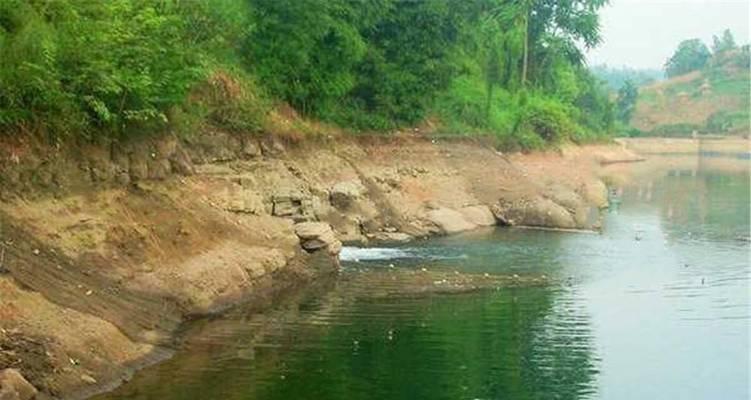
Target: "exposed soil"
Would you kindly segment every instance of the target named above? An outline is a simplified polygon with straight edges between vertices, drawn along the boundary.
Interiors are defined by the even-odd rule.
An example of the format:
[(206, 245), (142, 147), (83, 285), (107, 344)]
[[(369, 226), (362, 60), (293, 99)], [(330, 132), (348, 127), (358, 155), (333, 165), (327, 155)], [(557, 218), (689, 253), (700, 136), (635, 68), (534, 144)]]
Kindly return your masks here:
[[(639, 159), (621, 145), (592, 146), (531, 155), (506, 155), (480, 143), (458, 140), (432, 140), (416, 137), (287, 143), (270, 138), (238, 137), (211, 131), (187, 141), (169, 137), (102, 146), (52, 147), (21, 139), (0, 148), (0, 367), (17, 367), (40, 391), (41, 398), (82, 398), (110, 388), (128, 378), (131, 371), (170, 356), (184, 321), (218, 313), (246, 301), (260, 307), (271, 304), (336, 267), (325, 252), (307, 254), (293, 228), (300, 221), (321, 221), (330, 224), (338, 240), (360, 242), (414, 238), (500, 224), (576, 229), (597, 227), (596, 211), (607, 204), (607, 191), (599, 176), (603, 162)], [(418, 295), (422, 293), (453, 293), (480, 288), (547, 283), (540, 277), (439, 276), (418, 273), (398, 276), (400, 283), (384, 295)]]

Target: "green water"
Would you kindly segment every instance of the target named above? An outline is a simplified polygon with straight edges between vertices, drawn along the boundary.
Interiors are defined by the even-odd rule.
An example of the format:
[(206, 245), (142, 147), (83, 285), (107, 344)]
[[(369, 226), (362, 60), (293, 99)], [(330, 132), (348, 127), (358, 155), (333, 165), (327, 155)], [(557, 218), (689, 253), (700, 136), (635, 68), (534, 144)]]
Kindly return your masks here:
[[(663, 168), (632, 185), (616, 189), (615, 205), (608, 213), (603, 234), (578, 234), (511, 229), (498, 229), (436, 239), (391, 249), (345, 249), (344, 279), (304, 293), (261, 315), (239, 310), (223, 318), (198, 325), (174, 359), (139, 373), (131, 383), (100, 399), (286, 399), (731, 399), (749, 399), (749, 186), (748, 164), (724, 173), (707, 167), (687, 171)], [(358, 279), (391, 263), (395, 272), (420, 268), (483, 273), (545, 274), (560, 282), (549, 287), (490, 290), (467, 294), (382, 298), (374, 294), (398, 281)]]

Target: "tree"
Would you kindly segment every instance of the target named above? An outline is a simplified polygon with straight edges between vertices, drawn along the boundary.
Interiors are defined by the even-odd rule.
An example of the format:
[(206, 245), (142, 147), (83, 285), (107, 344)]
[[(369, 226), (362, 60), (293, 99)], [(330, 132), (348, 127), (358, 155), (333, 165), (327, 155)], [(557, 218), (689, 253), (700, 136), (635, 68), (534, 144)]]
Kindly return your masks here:
[(665, 70), (668, 77), (672, 77), (685, 74), (703, 68), (711, 57), (711, 53), (705, 44), (699, 39), (691, 39), (682, 41), (673, 55), (665, 64)]
[(522, 39), (522, 53), (519, 62), (521, 71), (520, 80), (523, 86), (529, 81), (536, 81), (547, 67), (539, 65), (547, 58), (553, 57), (553, 53), (562, 55), (574, 63), (582, 65), (584, 58), (577, 44), (582, 44), (587, 48), (592, 48), (601, 42), (598, 10), (607, 4), (608, 0), (507, 0), (500, 2), (491, 13), (499, 23), (519, 32)]
[(638, 89), (634, 83), (629, 79), (624, 82), (623, 86), (619, 89), (616, 104), (617, 119), (626, 124), (630, 122), (632, 116), (635, 109), (636, 102), (638, 95)]
[(713, 34), (713, 43), (712, 50), (714, 54), (721, 54), (736, 48), (736, 43), (734, 37), (729, 29), (725, 29), (721, 38)]

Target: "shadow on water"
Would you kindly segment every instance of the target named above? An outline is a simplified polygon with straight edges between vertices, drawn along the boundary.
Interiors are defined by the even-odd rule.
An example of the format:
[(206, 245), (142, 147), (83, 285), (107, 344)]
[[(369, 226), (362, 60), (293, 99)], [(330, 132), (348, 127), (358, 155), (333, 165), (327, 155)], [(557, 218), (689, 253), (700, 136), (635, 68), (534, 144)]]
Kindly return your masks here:
[[(488, 230), (406, 244), (392, 248), (346, 249), (343, 277), (310, 289), (260, 315), (237, 310), (227, 316), (195, 325), (176, 358), (138, 374), (133, 381), (101, 399), (555, 399), (711, 398), (738, 399), (748, 398), (748, 288), (749, 181), (748, 163), (730, 170), (709, 167), (692, 159), (675, 167), (674, 160), (629, 185), (613, 189), (619, 200), (607, 216), (605, 231), (599, 235), (507, 229)], [(459, 294), (429, 294), (393, 298), (381, 296), (385, 289), (398, 290), (407, 276), (421, 270), (504, 275), (546, 274), (556, 283), (546, 286), (491, 289)]]

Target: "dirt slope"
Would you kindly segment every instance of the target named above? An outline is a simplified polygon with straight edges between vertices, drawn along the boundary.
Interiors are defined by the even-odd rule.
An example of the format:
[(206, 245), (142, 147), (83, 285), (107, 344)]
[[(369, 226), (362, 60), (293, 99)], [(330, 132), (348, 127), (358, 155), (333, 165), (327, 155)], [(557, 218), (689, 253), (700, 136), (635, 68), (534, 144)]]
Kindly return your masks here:
[(548, 227), (591, 228), (597, 224), (593, 211), (606, 204), (606, 189), (597, 177), (601, 163), (635, 156), (620, 146), (595, 146), (534, 155), (505, 155), (478, 143), (435, 141), (415, 137), (345, 140), (285, 144), (270, 138), (241, 137), (215, 132), (186, 141), (173, 138), (148, 139), (109, 147), (49, 148), (27, 140), (0, 145), (0, 369), (16, 367), (41, 391), (40, 397), (80, 398), (108, 388), (126, 378), (130, 370), (168, 356), (182, 322), (244, 302), (267, 305), (286, 292), (332, 270), (335, 263), (325, 254), (303, 252), (294, 225), (305, 220), (330, 223), (338, 239), (346, 241), (403, 240), (434, 234), (445, 234), (499, 223)]

